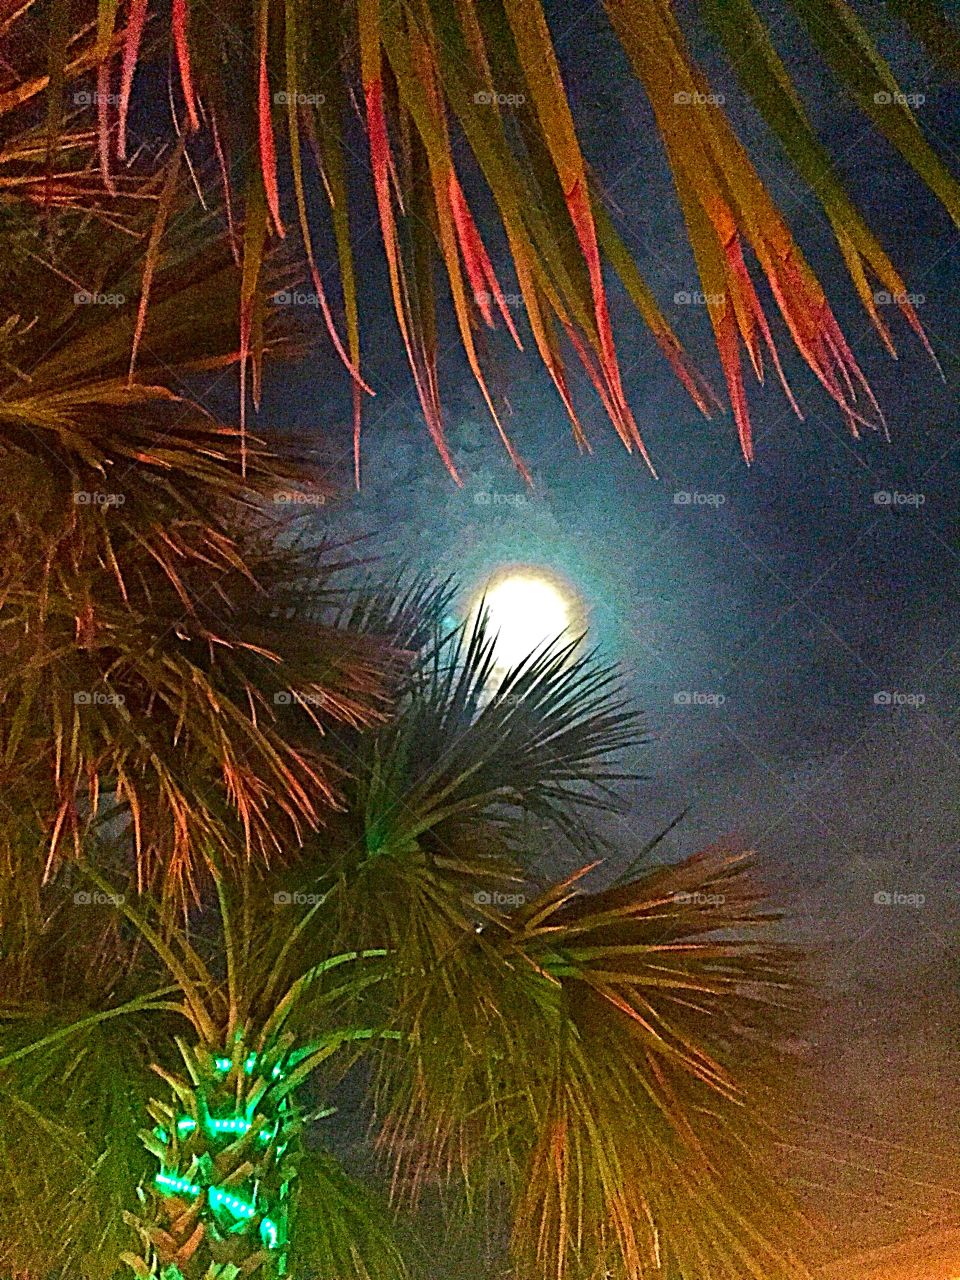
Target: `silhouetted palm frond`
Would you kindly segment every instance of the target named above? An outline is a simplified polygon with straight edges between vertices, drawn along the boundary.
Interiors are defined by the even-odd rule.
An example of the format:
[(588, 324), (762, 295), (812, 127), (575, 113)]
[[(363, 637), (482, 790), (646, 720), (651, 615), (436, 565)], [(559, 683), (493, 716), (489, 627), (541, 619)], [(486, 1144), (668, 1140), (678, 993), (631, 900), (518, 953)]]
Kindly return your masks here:
[(350, 774), (345, 812), (334, 820), (328, 836), (312, 842), (282, 887), (306, 893), (334, 890), (311, 945), (387, 946), (403, 957), (395, 973), (432, 965), (479, 916), (494, 895), (515, 892), (525, 879), (524, 865), (538, 852), (530, 844), (531, 827), (538, 828), (539, 840), (595, 850), (600, 846), (588, 820), (595, 813), (620, 807), (615, 785), (626, 775), (616, 767), (616, 756), (642, 739), (638, 716), (626, 706), (618, 689), (616, 672), (601, 665), (593, 654), (577, 655), (575, 643), (548, 645), (500, 677), (495, 672), (494, 643), (482, 616), (466, 626), (438, 633), (411, 670), (401, 690), (395, 714), (379, 732), (360, 734), (343, 763)]

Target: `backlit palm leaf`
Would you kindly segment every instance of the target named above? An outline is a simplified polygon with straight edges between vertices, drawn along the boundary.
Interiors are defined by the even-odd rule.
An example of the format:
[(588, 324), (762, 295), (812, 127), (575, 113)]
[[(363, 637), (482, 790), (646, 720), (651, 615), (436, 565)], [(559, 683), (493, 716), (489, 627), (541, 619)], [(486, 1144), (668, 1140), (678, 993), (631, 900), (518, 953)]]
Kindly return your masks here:
[(494, 671), (494, 641), (482, 618), (433, 643), (414, 668), (391, 721), (378, 733), (362, 735), (344, 761), (350, 773), (345, 814), (334, 819), (337, 834), (332, 845), (322, 840), (294, 870), (295, 887), (306, 892), (337, 885), (325, 917), (338, 939), (362, 946), (390, 946), (425, 963), (443, 953), (491, 893), (515, 889), (523, 860), (530, 856), (530, 824), (542, 830), (541, 841), (569, 841), (581, 849), (598, 847), (587, 818), (620, 805), (614, 787), (623, 777), (613, 758), (640, 738), (636, 714), (628, 710), (618, 692), (615, 673), (599, 665), (591, 655), (574, 656), (571, 644), (549, 645), (499, 678)]
[[(438, 366), (433, 268), (443, 264), (461, 342), (494, 421), (520, 471), (526, 473), (482, 367), (476, 329), (501, 323), (518, 345), (526, 340), (504, 300), (503, 277), (478, 227), (456, 142), (462, 132), (496, 205), (535, 346), (569, 414), (578, 444), (587, 444), (571, 395), (561, 338), (573, 349), (627, 449), (646, 450), (624, 393), (606, 294), (604, 259), (615, 268), (677, 374), (706, 414), (715, 397), (689, 360), (605, 212), (582, 151), (539, 0), (402, 0), (344, 0), (315, 12), (298, 0), (234, 0), (216, 14), (179, 0), (166, 18), (148, 0), (98, 5), (96, 21), (100, 89), (120, 82), (119, 103), (102, 94), (96, 123), (105, 176), (126, 152), (129, 108), (137, 63), (168, 55), (177, 81), (176, 113), (192, 154), (215, 153), (230, 208), (244, 204), (247, 230), (240, 341), (244, 358), (256, 336), (255, 303), (261, 257), (272, 240), (300, 240), (325, 326), (353, 381), (356, 431), (363, 394), (350, 165), (350, 106), (362, 96), (375, 198), (396, 316), (428, 428), (451, 473), (457, 473), (446, 444)], [(678, 18), (668, 0), (607, 0), (606, 10), (654, 109), (697, 260), (744, 455), (752, 457), (752, 435), (738, 348), (742, 342), (759, 377), (764, 347), (778, 375), (779, 357), (743, 255), (752, 248), (798, 350), (855, 429), (883, 418), (825, 296), (686, 46)], [(894, 266), (833, 175), (829, 156), (812, 131), (764, 22), (748, 0), (704, 0), (704, 7), (743, 82), (828, 215), (860, 297), (885, 344), (893, 341), (873, 302), (874, 282), (894, 295), (909, 325), (926, 341)], [(957, 218), (958, 183), (927, 142), (889, 70), (847, 0), (791, 0), (815, 47), (844, 88)], [(312, 184), (323, 191), (335, 237), (342, 287), (342, 322), (319, 262), (310, 223)], [(892, 8), (928, 42), (942, 35), (948, 60), (957, 32), (932, 0), (897, 1)], [(251, 152), (250, 162), (235, 166), (229, 157)], [(501, 110), (503, 96), (516, 98), (517, 109)], [(54, 56), (51, 76), (59, 84), (61, 70)]]

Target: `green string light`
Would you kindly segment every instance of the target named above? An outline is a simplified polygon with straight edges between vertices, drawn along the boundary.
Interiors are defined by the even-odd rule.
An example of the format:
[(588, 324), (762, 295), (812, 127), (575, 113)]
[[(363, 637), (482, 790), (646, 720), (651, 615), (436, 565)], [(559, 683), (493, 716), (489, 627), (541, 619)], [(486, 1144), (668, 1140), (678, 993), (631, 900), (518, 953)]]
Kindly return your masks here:
[[(232, 1117), (210, 1117), (207, 1127), (210, 1134), (229, 1133), (245, 1134), (253, 1127), (251, 1122), (240, 1116)], [(178, 1133), (183, 1134), (195, 1131), (198, 1126), (196, 1120), (190, 1117), (180, 1117), (177, 1122)], [(265, 1129), (259, 1133), (259, 1140), (265, 1144), (269, 1143), (277, 1134), (279, 1127), (279, 1121), (272, 1131)], [(158, 1132), (162, 1141), (167, 1142), (166, 1135)]]
[(223, 1117), (219, 1118), (211, 1117), (209, 1121), (209, 1130), (214, 1133), (226, 1132), (233, 1133), (247, 1133), (251, 1126), (249, 1121), (241, 1117)]
[[(258, 1216), (256, 1205), (221, 1187), (207, 1186), (206, 1195), (211, 1209), (227, 1211), (238, 1221), (250, 1221)], [(161, 1172), (155, 1175), (155, 1184), (163, 1194), (197, 1197), (204, 1194), (204, 1188), (187, 1178)], [(252, 1122), (242, 1115), (205, 1117), (204, 1127), (211, 1135), (224, 1134), (246, 1134), (254, 1127)], [(281, 1224), (265, 1215), (260, 1218), (259, 1233), (265, 1247), (272, 1250), (279, 1248), (281, 1241)], [(197, 1120), (189, 1116), (181, 1116), (176, 1122), (177, 1134), (184, 1135), (195, 1132), (199, 1126)], [(231, 1057), (219, 1056), (214, 1059), (214, 1067), (219, 1074), (229, 1073), (235, 1066)], [(257, 1135), (262, 1143), (272, 1142), (279, 1134), (281, 1119), (277, 1119), (272, 1129), (262, 1129)], [(252, 1075), (257, 1065), (257, 1055), (251, 1052), (243, 1062), (243, 1069), (247, 1075)], [(273, 1079), (282, 1078), (284, 1073), (279, 1063), (275, 1064), (270, 1072)], [(286, 1182), (280, 1191), (280, 1207), (282, 1211), (288, 1188)], [(156, 1129), (157, 1136), (165, 1143), (169, 1141), (168, 1135), (161, 1129)], [(281, 1273), (285, 1270), (286, 1254), (280, 1258)], [(284, 1111), (286, 1099), (280, 1099), (280, 1109)], [(279, 1149), (278, 1155), (285, 1149), (285, 1145)]]
[(257, 1214), (254, 1206), (219, 1188), (211, 1187), (209, 1191), (209, 1200), (212, 1208), (224, 1207), (237, 1218), (246, 1219), (252, 1218)]
[[(222, 1056), (214, 1058), (214, 1065), (216, 1070), (221, 1073), (227, 1073), (233, 1068), (233, 1062), (231, 1058)], [(255, 1053), (250, 1053), (244, 1061), (244, 1070), (247, 1075), (252, 1074), (256, 1065), (257, 1057)], [(272, 1068), (272, 1078), (281, 1078), (282, 1072), (279, 1063)]]
[(170, 1194), (184, 1193), (195, 1196), (202, 1194), (202, 1188), (186, 1179), (162, 1173), (158, 1173), (155, 1178), (158, 1185)]
[[(254, 1205), (223, 1189), (211, 1186), (208, 1190), (209, 1203), (213, 1209), (225, 1208), (237, 1219), (251, 1219), (257, 1215)], [(163, 1173), (155, 1175), (156, 1184), (167, 1194), (187, 1194), (195, 1196), (202, 1194), (202, 1188), (186, 1179)], [(261, 1223), (261, 1234), (267, 1244), (268, 1235), (274, 1242), (268, 1246), (273, 1248), (279, 1239), (279, 1232), (275, 1223), (266, 1216)]]

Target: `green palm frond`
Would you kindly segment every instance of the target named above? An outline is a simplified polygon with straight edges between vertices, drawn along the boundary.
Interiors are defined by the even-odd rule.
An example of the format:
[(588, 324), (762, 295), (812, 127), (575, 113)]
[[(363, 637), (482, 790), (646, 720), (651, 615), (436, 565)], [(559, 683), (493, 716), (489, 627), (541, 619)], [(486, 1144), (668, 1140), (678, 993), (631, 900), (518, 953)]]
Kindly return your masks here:
[(400, 713), (378, 737), (373, 760), (354, 809), (365, 814), (364, 846), (368, 854), (391, 854), (420, 841), (440, 868), (457, 857), (457, 825), (485, 817), (493, 846), (506, 847), (515, 839), (518, 815), (532, 815), (575, 842), (587, 838), (582, 814), (617, 806), (616, 785), (626, 777), (611, 762), (621, 751), (642, 741), (637, 714), (629, 710), (619, 690), (616, 670), (602, 665), (594, 653), (580, 654), (578, 638), (543, 646), (501, 676), (495, 664), (496, 641), (482, 612), (473, 622), (438, 640), (415, 669)]
[[(125, 1017), (79, 1025), (81, 1010), (77, 1008), (5, 1021), (7, 1010), (0, 1012), (0, 1146), (4, 1176), (0, 1181), (0, 1265), (7, 1272), (72, 1274), (85, 1280), (108, 1280), (115, 1275), (120, 1254), (132, 1241), (122, 1215), (138, 1182), (151, 1170), (139, 1137), (155, 1078), (149, 1066), (168, 1038), (167, 1014), (129, 1014)], [(8, 1062), (18, 1046), (46, 1039), (45, 1049)], [(50, 1037), (70, 1031), (58, 1041)]]
[(309, 1151), (300, 1166), (298, 1204), (292, 1221), (290, 1262), (293, 1273), (337, 1276), (349, 1280), (407, 1280), (410, 1270), (405, 1254), (403, 1238), (388, 1207), (376, 1191), (350, 1175), (331, 1153), (320, 1149)]
[(531, 844), (531, 827), (536, 827), (538, 844), (551, 841), (595, 850), (601, 845), (588, 820), (598, 813), (618, 809), (617, 783), (626, 775), (616, 768), (616, 756), (642, 739), (638, 716), (625, 705), (618, 688), (616, 672), (566, 642), (546, 646), (501, 676), (495, 670), (494, 641), (482, 616), (466, 626), (436, 637), (411, 671), (401, 691), (395, 715), (380, 731), (359, 736), (347, 759), (346, 809), (279, 886), (303, 894), (333, 891), (306, 946), (387, 946), (400, 956), (396, 975), (435, 964), (497, 893), (516, 893), (525, 880), (524, 866), (540, 850)]
[(803, 1277), (801, 1225), (771, 1169), (777, 1096), (770, 1082), (782, 1078), (781, 1053), (799, 1013), (798, 958), (789, 947), (763, 937), (774, 921), (742, 859), (714, 852), (651, 871), (630, 884), (592, 894), (579, 894), (574, 881), (554, 887), (468, 938), (428, 975), (397, 1015), (404, 1045), (385, 1049), (382, 1104), (386, 1107), (383, 1142), (395, 1152), (400, 1184), (413, 1192), (437, 1177), (505, 1178), (513, 1196), (515, 1256), (521, 1275), (623, 1275), (634, 1280), (656, 1274), (729, 1280), (743, 1276)]

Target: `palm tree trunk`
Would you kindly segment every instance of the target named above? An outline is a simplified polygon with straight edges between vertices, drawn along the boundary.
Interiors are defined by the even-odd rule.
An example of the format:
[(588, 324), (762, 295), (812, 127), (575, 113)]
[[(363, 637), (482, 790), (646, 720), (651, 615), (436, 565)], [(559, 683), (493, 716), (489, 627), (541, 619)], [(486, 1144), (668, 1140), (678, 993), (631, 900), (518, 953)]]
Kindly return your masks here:
[(142, 1251), (122, 1258), (141, 1278), (161, 1276), (165, 1280), (231, 1280), (240, 1274), (260, 1280), (277, 1280), (286, 1273), (289, 1191), (301, 1149), (302, 1118), (286, 1087), (286, 1044), (260, 1056), (247, 1050), (239, 1037), (231, 1054), (179, 1043), (188, 1074), (180, 1078), (155, 1067), (171, 1088), (170, 1102), (153, 1101), (149, 1109), (157, 1127), (140, 1135), (159, 1163), (152, 1186), (140, 1188), (141, 1211), (125, 1215), (143, 1241)]

